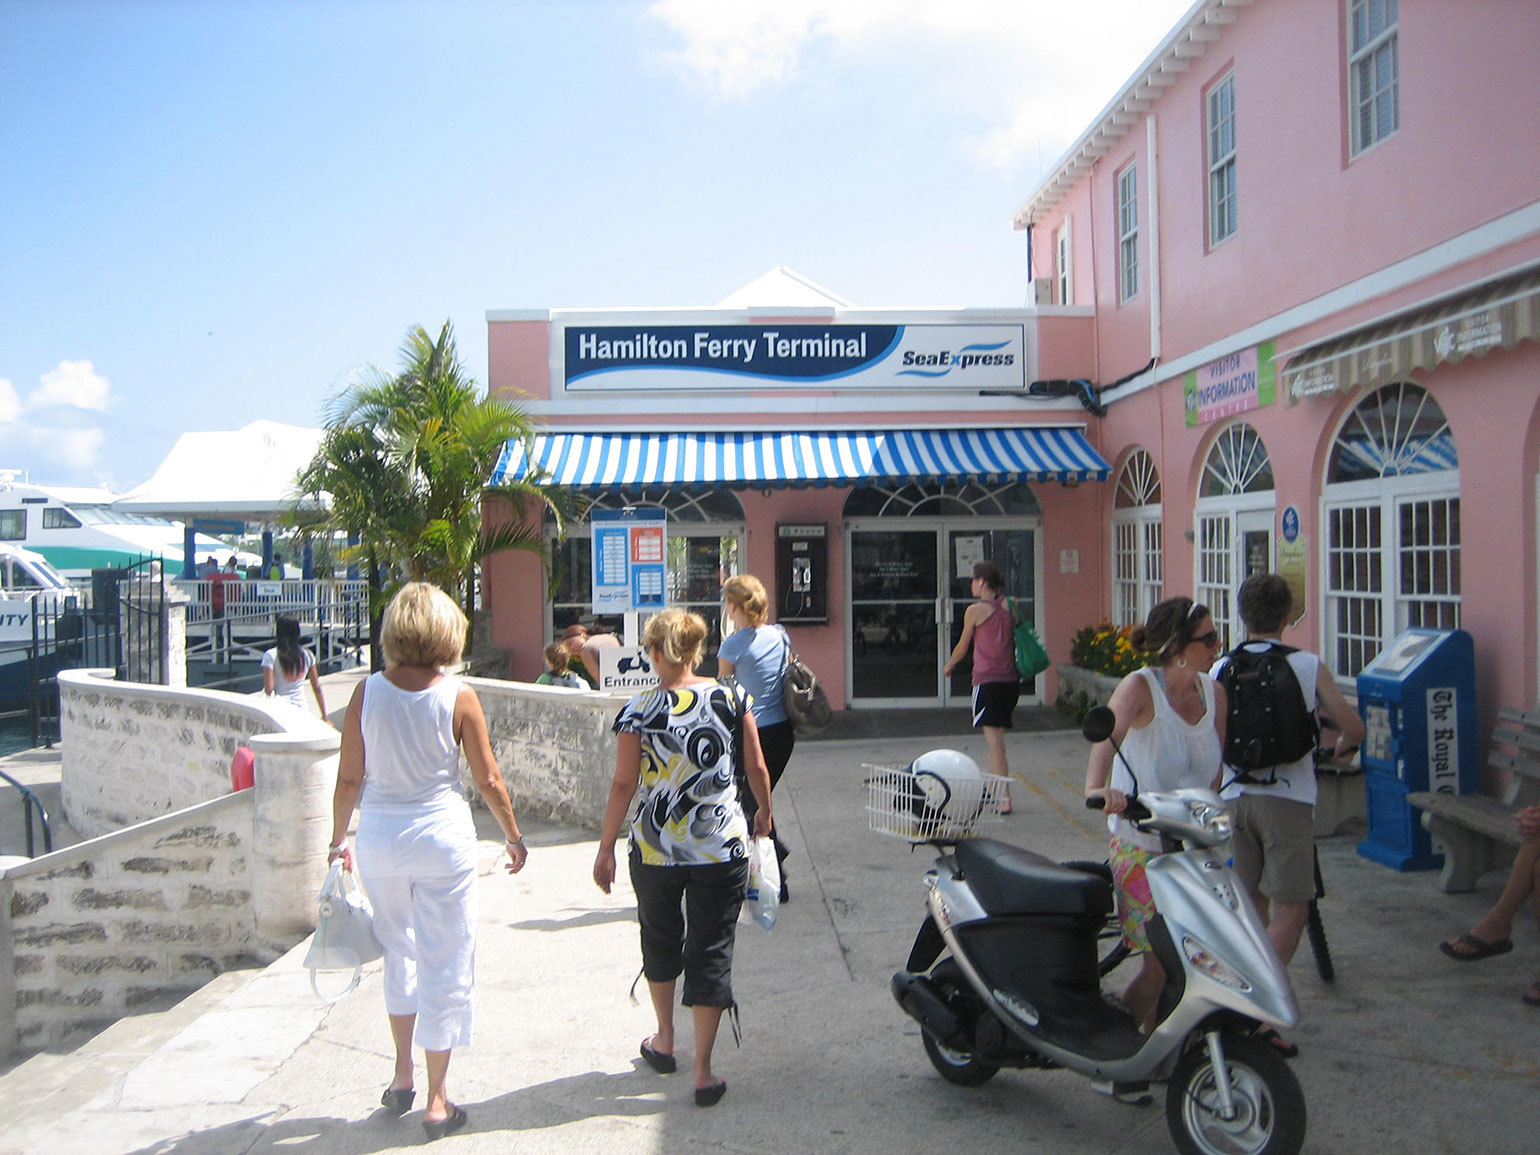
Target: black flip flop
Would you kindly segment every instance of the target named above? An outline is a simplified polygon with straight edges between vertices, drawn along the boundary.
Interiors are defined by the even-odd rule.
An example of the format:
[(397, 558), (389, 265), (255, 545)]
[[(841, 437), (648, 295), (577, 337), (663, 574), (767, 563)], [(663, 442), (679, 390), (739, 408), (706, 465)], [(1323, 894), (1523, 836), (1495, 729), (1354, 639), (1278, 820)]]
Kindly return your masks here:
[(468, 1123), (468, 1116), (465, 1110), (457, 1105), (451, 1105), (451, 1114), (442, 1120), (434, 1121), (423, 1120), (423, 1126), (429, 1141), (433, 1141), (442, 1138), (463, 1128)]
[(1275, 1029), (1269, 1028), (1257, 1033), (1254, 1037), (1258, 1040), (1266, 1044), (1270, 1047), (1280, 1056), (1286, 1059), (1294, 1059), (1299, 1053), (1299, 1049), (1296, 1044), (1285, 1042)]
[(391, 1089), (387, 1088), (380, 1101), (388, 1114), (398, 1117), (410, 1111), (413, 1105), (415, 1094), (414, 1089)]
[(1514, 948), (1511, 939), (1503, 939), (1496, 942), (1488, 942), (1470, 934), (1461, 934), (1455, 939), (1440, 944), (1440, 949), (1447, 956), (1460, 962), (1473, 962), (1510, 952)]
[(653, 1036), (641, 1043), (640, 1054), (650, 1067), (658, 1073), (665, 1074), (674, 1073), (678, 1066), (674, 1055), (656, 1050), (648, 1044)]
[(719, 1081), (713, 1085), (703, 1088), (696, 1088), (694, 1092), (695, 1103), (698, 1107), (707, 1108), (715, 1105), (724, 1096), (727, 1089), (726, 1081)]

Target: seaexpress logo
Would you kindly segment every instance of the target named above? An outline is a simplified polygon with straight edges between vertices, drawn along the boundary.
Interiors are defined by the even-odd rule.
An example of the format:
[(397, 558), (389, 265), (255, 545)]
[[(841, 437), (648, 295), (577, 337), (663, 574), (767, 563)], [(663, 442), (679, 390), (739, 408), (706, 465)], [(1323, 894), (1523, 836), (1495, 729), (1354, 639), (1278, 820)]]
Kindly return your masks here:
[(899, 370), (897, 375), (935, 378), (947, 376), (955, 369), (963, 371), (975, 366), (1009, 366), (1015, 363), (1015, 354), (997, 352), (1009, 346), (1009, 341), (990, 344), (976, 344), (965, 346), (957, 352), (943, 350), (933, 353), (907, 351), (903, 354), (902, 365), (916, 367)]

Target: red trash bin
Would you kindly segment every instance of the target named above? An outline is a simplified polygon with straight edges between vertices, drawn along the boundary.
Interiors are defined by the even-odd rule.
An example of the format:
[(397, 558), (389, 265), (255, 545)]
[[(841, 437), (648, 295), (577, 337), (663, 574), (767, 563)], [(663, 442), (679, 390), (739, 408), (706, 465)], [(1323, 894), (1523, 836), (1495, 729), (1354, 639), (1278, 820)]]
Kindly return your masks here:
[(230, 771), (233, 792), (251, 788), (254, 784), (254, 752), (249, 748), (242, 746), (237, 749), (232, 760)]

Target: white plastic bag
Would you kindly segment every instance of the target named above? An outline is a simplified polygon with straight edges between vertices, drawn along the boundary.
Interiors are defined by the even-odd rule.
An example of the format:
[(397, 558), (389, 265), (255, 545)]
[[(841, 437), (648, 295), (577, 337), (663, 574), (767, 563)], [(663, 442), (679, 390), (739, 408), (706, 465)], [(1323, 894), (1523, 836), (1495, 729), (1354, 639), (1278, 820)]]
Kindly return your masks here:
[(768, 932), (773, 930), (778, 916), (779, 894), (781, 883), (779, 865), (772, 838), (764, 836), (752, 838), (749, 853), (749, 875), (746, 894), (740, 913), (741, 920), (754, 922)]
[[(362, 966), (381, 957), (383, 952), (373, 933), (371, 908), (350, 872), (344, 870), (340, 859), (332, 864), (318, 896), (319, 909), (316, 931), (303, 965), (310, 970), (312, 990), (324, 1001), (335, 1002), (355, 988), (361, 980)], [(352, 970), (351, 981), (338, 994), (324, 994), (317, 983), (317, 973), (323, 970)]]

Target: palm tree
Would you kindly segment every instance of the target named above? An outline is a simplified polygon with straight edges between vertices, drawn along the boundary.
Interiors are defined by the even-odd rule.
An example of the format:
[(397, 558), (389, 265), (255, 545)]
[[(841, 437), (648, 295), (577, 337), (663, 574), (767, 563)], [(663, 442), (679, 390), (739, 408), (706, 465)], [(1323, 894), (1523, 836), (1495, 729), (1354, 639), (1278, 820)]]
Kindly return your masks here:
[[(518, 406), (482, 395), (459, 359), (450, 322), (445, 322), (436, 341), (420, 325), (410, 329), (401, 349), (401, 370), (393, 377), (377, 372), (329, 402), (325, 435), (314, 459), (301, 475), (298, 488), (305, 496), (329, 495), (329, 512), (321, 522), (307, 522), (308, 533), (345, 531), (359, 542), (358, 553), (367, 560), (377, 615), (387, 593), (385, 575), (404, 572), (410, 579), (431, 581), (462, 599), (468, 614), (474, 606), (477, 563), (492, 553), (515, 548), (545, 553), (540, 521), (525, 515), (533, 509), (550, 510), (561, 527), (567, 504), (563, 496), (528, 479), (488, 489), (485, 483), (508, 441), (532, 441), (533, 430)], [(483, 497), (495, 498), (510, 515), (489, 531), (482, 525)]]

